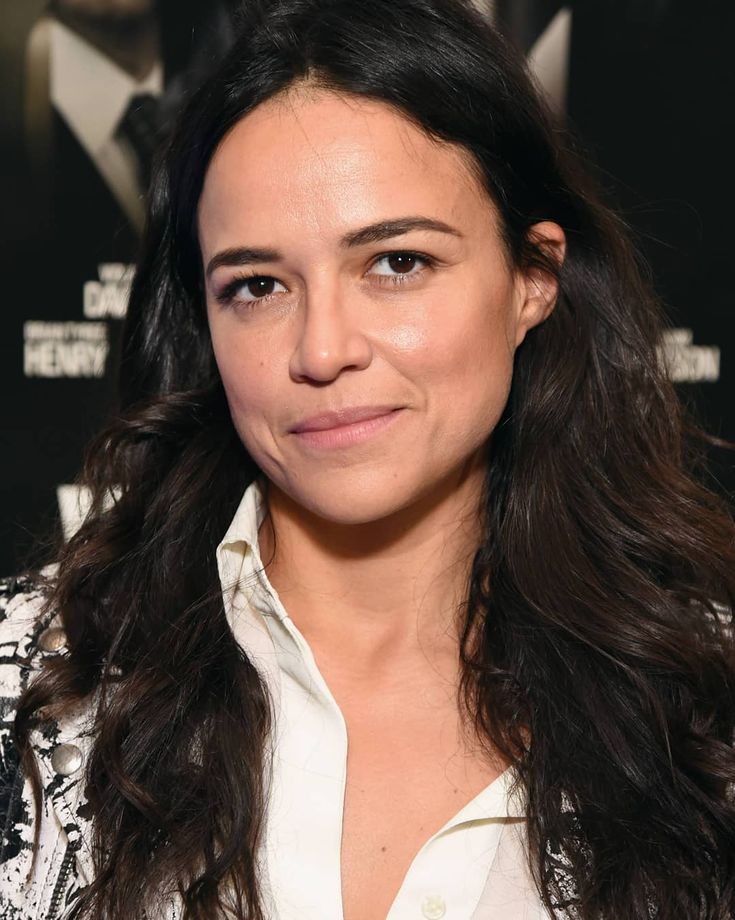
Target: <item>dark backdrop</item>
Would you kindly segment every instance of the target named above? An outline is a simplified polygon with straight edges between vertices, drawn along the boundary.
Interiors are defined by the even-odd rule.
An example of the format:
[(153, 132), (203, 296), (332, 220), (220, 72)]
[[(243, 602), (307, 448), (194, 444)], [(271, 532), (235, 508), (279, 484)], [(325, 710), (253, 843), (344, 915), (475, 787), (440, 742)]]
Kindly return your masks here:
[[(735, 441), (735, 353), (735, 301), (730, 275), (735, 237), (732, 221), (735, 197), (730, 139), (735, 135), (735, 67), (732, 48), (735, 31), (735, 4), (720, 0), (575, 0), (567, 4), (545, 0), (501, 0), (496, 5), (497, 18), (525, 52), (530, 52), (562, 9), (571, 14), (567, 68), (567, 92), (560, 104), (594, 164), (608, 198), (624, 215), (650, 265), (675, 332), (668, 339), (667, 346), (679, 392), (711, 434)], [(715, 449), (709, 456), (715, 487), (731, 496), (735, 487), (733, 453)]]

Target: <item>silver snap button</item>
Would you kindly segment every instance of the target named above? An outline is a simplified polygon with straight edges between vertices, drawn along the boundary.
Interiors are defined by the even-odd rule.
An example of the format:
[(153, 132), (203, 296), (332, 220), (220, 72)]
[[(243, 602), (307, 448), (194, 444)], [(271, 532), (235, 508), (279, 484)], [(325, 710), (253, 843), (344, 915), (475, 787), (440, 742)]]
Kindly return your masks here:
[(82, 753), (78, 747), (72, 744), (59, 744), (53, 751), (51, 757), (52, 766), (56, 773), (66, 776), (70, 775), (77, 771), (81, 766), (83, 761)]
[(421, 911), (426, 920), (440, 920), (444, 915), (446, 911), (446, 904), (443, 898), (438, 895), (427, 895), (423, 900), (421, 904)]
[(67, 640), (65, 631), (60, 627), (49, 627), (40, 634), (38, 641), (41, 650), (48, 653), (57, 653), (65, 649), (67, 645)]

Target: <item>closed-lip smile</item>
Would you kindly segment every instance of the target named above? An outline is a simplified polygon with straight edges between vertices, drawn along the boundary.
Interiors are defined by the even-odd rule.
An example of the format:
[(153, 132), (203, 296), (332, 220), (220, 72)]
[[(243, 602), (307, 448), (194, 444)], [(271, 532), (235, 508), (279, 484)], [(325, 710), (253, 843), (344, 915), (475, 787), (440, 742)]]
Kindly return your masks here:
[(293, 433), (297, 433), (309, 431), (321, 431), (348, 425), (382, 416), (402, 407), (393, 405), (366, 406), (352, 407), (321, 413), (305, 419), (295, 425), (289, 430)]

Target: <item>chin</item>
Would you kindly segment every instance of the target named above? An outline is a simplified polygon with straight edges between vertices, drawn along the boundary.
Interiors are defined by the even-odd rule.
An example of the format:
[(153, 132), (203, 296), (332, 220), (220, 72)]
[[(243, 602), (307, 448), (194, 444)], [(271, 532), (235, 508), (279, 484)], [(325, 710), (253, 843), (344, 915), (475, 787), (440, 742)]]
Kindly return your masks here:
[(278, 489), (287, 495), (296, 504), (317, 516), (334, 524), (351, 525), (367, 524), (388, 517), (412, 503), (411, 489), (404, 476), (399, 476), (394, 469), (388, 466), (361, 467), (308, 471), (293, 471), (287, 476), (268, 477)]
[[(339, 526), (366, 525), (383, 521), (389, 524), (390, 530), (385, 536), (395, 535), (397, 526), (409, 526), (413, 517), (419, 518), (430, 512), (432, 507), (441, 503), (448, 493), (456, 489), (456, 471), (444, 473), (386, 463), (341, 469), (317, 470), (304, 470), (285, 477), (277, 476), (273, 483), (294, 503), (323, 520)], [(410, 508), (410, 514), (394, 518)]]

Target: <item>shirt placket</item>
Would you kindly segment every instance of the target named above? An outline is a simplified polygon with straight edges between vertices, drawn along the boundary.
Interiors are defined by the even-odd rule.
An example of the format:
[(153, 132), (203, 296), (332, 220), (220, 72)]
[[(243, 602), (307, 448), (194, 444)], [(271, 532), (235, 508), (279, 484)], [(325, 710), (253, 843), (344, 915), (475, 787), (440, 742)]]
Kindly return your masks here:
[(342, 920), (341, 869), (341, 846), (347, 754), (347, 731), (343, 716), (317, 668), (308, 645), (290, 619), (281, 610), (281, 616), (273, 616), (267, 619), (278, 657), (281, 680), (278, 738), (274, 759), (273, 787), (270, 807), (269, 874), (279, 897), (278, 920)]

